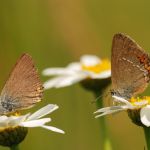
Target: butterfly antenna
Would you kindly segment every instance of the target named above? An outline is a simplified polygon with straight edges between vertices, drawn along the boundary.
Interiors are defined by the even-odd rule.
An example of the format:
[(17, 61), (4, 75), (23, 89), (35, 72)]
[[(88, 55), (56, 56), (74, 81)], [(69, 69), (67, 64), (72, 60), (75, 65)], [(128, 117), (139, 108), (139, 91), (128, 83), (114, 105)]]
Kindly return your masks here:
[(92, 100), (91, 104), (92, 102), (92, 104), (97, 102), (101, 97), (102, 99), (102, 95), (99, 95), (96, 99)]

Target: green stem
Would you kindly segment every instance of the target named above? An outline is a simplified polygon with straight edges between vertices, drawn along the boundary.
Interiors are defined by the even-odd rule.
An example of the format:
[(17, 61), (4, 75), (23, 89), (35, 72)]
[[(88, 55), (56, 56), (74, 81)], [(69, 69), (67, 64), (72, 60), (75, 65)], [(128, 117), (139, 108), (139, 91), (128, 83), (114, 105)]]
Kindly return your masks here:
[[(100, 131), (102, 142), (103, 146), (102, 144), (102, 149), (105, 150), (112, 150), (112, 147), (110, 139), (108, 135), (108, 130), (106, 124), (105, 118), (104, 117), (100, 117), (102, 118), (99, 118), (100, 124)], [(103, 100), (102, 99), (98, 99), (96, 102), (98, 110), (99, 109), (103, 107)], [(100, 96), (100, 91), (99, 93), (95, 93), (96, 98), (97, 97)]]
[(15, 146), (10, 147), (10, 150), (19, 150), (19, 146), (17, 145), (13, 145)]
[(147, 150), (150, 150), (150, 127), (144, 127), (144, 130), (146, 142), (147, 146)]

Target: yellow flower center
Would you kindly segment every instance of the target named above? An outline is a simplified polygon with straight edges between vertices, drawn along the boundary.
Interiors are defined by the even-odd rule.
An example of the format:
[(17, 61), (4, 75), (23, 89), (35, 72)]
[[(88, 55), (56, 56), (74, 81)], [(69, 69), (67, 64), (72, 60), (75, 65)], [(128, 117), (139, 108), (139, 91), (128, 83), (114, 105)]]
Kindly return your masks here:
[(15, 112), (14, 115), (17, 116), (21, 116), (21, 113), (19, 112)]
[(93, 66), (87, 66), (83, 64), (82, 67), (82, 69), (88, 71), (96, 73), (98, 73), (109, 70), (111, 69), (111, 65), (109, 60), (108, 59), (105, 59), (101, 60), (101, 62)]
[[(143, 103), (143, 105), (141, 105), (142, 106), (141, 107), (146, 105), (150, 104), (150, 97), (149, 96), (145, 96), (141, 98), (140, 97), (134, 98), (133, 96), (130, 100), (130, 101), (133, 106), (139, 106), (140, 107), (140, 105), (138, 105), (138, 103), (142, 103), (141, 104)], [(144, 103), (144, 102), (145, 102), (146, 103)]]
[(18, 116), (16, 117), (21, 116), (21, 113), (19, 111), (15, 111), (17, 112), (13, 112), (6, 115), (10, 117), (11, 116)]

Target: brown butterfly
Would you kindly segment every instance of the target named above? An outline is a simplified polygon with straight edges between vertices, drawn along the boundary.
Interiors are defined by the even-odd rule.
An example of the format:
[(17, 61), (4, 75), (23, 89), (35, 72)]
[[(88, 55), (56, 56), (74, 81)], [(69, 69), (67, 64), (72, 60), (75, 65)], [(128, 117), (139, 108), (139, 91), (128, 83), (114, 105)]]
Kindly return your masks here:
[(150, 57), (133, 39), (126, 35), (121, 33), (119, 33), (114, 35), (112, 45), (111, 67), (112, 73), (112, 83), (113, 89), (112, 93), (113, 95), (121, 97), (127, 99), (127, 100), (134, 96), (143, 92), (147, 86), (147, 85), (150, 80)]
[(43, 88), (39, 78), (39, 76), (35, 67), (32, 59), (30, 55), (26, 54), (23, 54), (18, 60), (11, 73), (2, 90), (0, 97), (0, 114), (6, 114), (8, 113), (18, 111), (16, 110), (26, 109), (33, 106), (33, 105), (42, 100), (41, 99), (43, 94)]

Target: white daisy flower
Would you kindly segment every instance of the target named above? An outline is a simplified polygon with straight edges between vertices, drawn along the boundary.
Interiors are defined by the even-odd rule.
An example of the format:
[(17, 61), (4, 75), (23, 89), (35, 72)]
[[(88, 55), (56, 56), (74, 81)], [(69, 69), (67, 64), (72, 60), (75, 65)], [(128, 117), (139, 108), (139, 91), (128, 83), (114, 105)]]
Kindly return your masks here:
[(4, 115), (0, 116), (0, 145), (5, 146), (11, 147), (16, 146), (23, 141), (27, 134), (28, 130), (28, 128), (39, 127), (43, 128), (56, 132), (64, 134), (64, 131), (52, 126), (50, 126), (45, 124), (51, 121), (51, 119), (49, 118), (42, 118), (45, 116), (51, 113), (57, 109), (58, 109), (58, 106), (53, 104), (48, 104), (48, 105), (40, 109), (34, 113), (32, 114), (29, 113), (25, 115), (21, 115), (21, 116), (16, 113), (12, 115), (8, 116)]
[(20, 116), (5, 116), (7, 115), (0, 116), (0, 131), (4, 130), (8, 128), (14, 128), (18, 126), (23, 127), (29, 127), (27, 128), (32, 127), (30, 128), (36, 127), (40, 127), (56, 132), (60, 133), (64, 133), (65, 132), (55, 127), (49, 126), (45, 124), (51, 121), (51, 118), (41, 118), (51, 113), (55, 110), (58, 109), (58, 106), (53, 104), (48, 104), (48, 105), (40, 109), (34, 113), (32, 114), (28, 114)]
[[(120, 97), (116, 96), (111, 96), (114, 97), (117, 105), (116, 106), (112, 106), (99, 109), (95, 112), (94, 112), (95, 114), (99, 113), (101, 114), (96, 115), (96, 117), (94, 118), (96, 118), (106, 115), (122, 111), (127, 110), (131, 112), (132, 113), (134, 113), (135, 111), (136, 115), (131, 117), (137, 117), (137, 112), (138, 114), (138, 115), (142, 124), (145, 126), (150, 127), (150, 97), (137, 98), (133, 98), (133, 97), (128, 101)], [(135, 120), (138, 118), (132, 118), (130, 119), (135, 119)]]
[(111, 75), (110, 65), (110, 61), (106, 59), (101, 59), (96, 56), (92, 55), (85, 55), (81, 57), (80, 62), (74, 62), (68, 65), (67, 67), (63, 68), (48, 68), (44, 70), (43, 70), (42, 74), (46, 76), (56, 76), (51, 79), (47, 81), (44, 83), (44, 87), (45, 89), (54, 88), (58, 88), (73, 85), (71, 84), (77, 83), (86, 79), (102, 79), (109, 78)]

